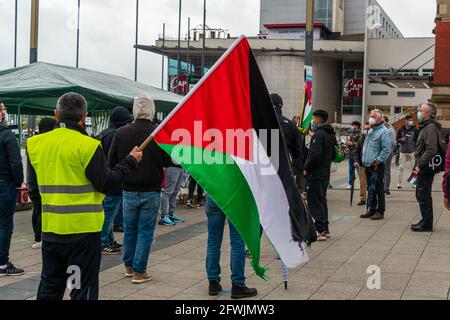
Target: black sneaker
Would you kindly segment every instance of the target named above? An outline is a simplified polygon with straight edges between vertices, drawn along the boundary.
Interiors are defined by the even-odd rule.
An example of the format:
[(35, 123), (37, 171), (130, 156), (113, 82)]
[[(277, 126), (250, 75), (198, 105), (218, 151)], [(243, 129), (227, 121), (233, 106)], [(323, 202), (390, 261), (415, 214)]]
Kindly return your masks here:
[(113, 232), (122, 233), (124, 233), (124, 230), (122, 226), (114, 226), (113, 228)]
[(119, 255), (121, 253), (121, 249), (120, 248), (116, 248), (113, 246), (105, 246), (107, 247), (103, 247), (101, 252), (103, 256), (104, 255)]
[(253, 297), (257, 295), (257, 290), (253, 288), (249, 288), (245, 286), (242, 287), (234, 284), (232, 284), (231, 298), (233, 299), (237, 299), (248, 298)]
[(219, 282), (219, 281), (214, 280), (209, 282), (209, 288), (208, 292), (210, 296), (216, 296), (222, 291), (222, 287)]
[(16, 268), (12, 263), (8, 263), (7, 267), (4, 269), (0, 269), (0, 276), (19, 276), (24, 274), (24, 270), (22, 269)]
[(123, 245), (118, 243), (119, 242), (115, 241), (114, 242), (111, 247), (115, 248), (120, 249), (124, 246)]

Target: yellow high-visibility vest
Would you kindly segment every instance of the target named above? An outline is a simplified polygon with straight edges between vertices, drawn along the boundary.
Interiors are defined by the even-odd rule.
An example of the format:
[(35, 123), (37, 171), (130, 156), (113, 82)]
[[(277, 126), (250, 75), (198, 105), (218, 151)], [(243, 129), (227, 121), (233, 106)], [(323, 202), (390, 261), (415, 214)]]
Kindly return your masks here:
[(101, 232), (104, 220), (104, 214), (102, 205), (104, 195), (96, 191), (91, 183), (85, 175), (85, 170), (101, 142), (77, 131), (65, 128), (59, 128), (50, 132), (34, 136), (28, 140), (27, 145), (30, 162), (36, 172), (39, 189), (42, 200), (42, 232), (64, 235)]

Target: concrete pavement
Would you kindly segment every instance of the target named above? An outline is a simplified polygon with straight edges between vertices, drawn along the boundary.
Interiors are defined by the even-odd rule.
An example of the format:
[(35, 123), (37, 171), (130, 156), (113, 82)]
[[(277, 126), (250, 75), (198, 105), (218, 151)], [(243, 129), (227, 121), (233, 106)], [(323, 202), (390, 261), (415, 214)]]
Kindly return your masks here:
[[(312, 260), (307, 264), (289, 272), (289, 289), (285, 291), (281, 276), (280, 261), (276, 260), (274, 251), (264, 237), (262, 249), (262, 264), (270, 268), (270, 280), (266, 282), (255, 276), (247, 263), (248, 285), (256, 287), (260, 294), (254, 299), (344, 299), (448, 299), (450, 286), (450, 213), (443, 207), (440, 189), (441, 175), (436, 177), (434, 197), (435, 221), (435, 232), (419, 234), (410, 231), (410, 224), (418, 221), (420, 216), (413, 188), (409, 188), (399, 191), (392, 189), (392, 197), (387, 200), (387, 212), (383, 221), (362, 220), (358, 217), (365, 210), (355, 206), (359, 195), (355, 192), (355, 205), (350, 208), (345, 176), (347, 168), (346, 163), (340, 165), (338, 172), (333, 174), (333, 188), (328, 195), (332, 238), (324, 243), (314, 243), (308, 251)], [(229, 299), (230, 292), (229, 249), (228, 234), (226, 230), (222, 251), (222, 264), (224, 293), (217, 297), (209, 297), (207, 293), (208, 283), (205, 270), (205, 259), (207, 232), (204, 210), (179, 208), (179, 214), (186, 217), (187, 221), (174, 227), (157, 227), (156, 240), (149, 262), (149, 271), (153, 277), (153, 281), (139, 285), (131, 284), (130, 279), (124, 277), (121, 256), (103, 257), (100, 278), (100, 299), (131, 299), (135, 300), (150, 299)], [(31, 249), (32, 236), (31, 211), (15, 213), (15, 229), (11, 251), (11, 259), (14, 264), (26, 270), (26, 274), (19, 277), (0, 277), (0, 299), (35, 299), (41, 267), (40, 250)], [(381, 290), (369, 290), (366, 285), (368, 279), (367, 268), (372, 265), (379, 266), (381, 271)], [(397, 168), (393, 166), (393, 187), (396, 187)], [(120, 243), (122, 234), (116, 234)]]

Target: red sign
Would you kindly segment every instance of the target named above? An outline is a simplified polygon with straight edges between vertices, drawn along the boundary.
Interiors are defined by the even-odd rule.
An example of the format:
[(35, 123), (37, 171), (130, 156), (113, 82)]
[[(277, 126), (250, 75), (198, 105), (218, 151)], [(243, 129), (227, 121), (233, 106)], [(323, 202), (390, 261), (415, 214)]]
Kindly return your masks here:
[(363, 93), (363, 91), (364, 83), (362, 79), (351, 79), (345, 84), (344, 89), (344, 93), (346, 96), (355, 97), (362, 97)]
[(188, 76), (186, 75), (182, 75), (178, 76), (174, 76), (170, 82), (170, 91), (179, 94), (186, 94), (188, 93), (189, 85)]

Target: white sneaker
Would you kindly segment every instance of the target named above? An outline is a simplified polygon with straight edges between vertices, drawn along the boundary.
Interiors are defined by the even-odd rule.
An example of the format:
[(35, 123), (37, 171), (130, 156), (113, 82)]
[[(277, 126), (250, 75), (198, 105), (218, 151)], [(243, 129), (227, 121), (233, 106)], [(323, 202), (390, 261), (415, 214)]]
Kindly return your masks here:
[(41, 249), (42, 247), (42, 242), (38, 242), (34, 241), (33, 240), (32, 249)]
[(325, 232), (323, 233), (318, 233), (317, 231), (317, 241), (326, 241), (328, 239), (325, 234)]
[(348, 185), (346, 189), (349, 190), (351, 190), (351, 185)]

